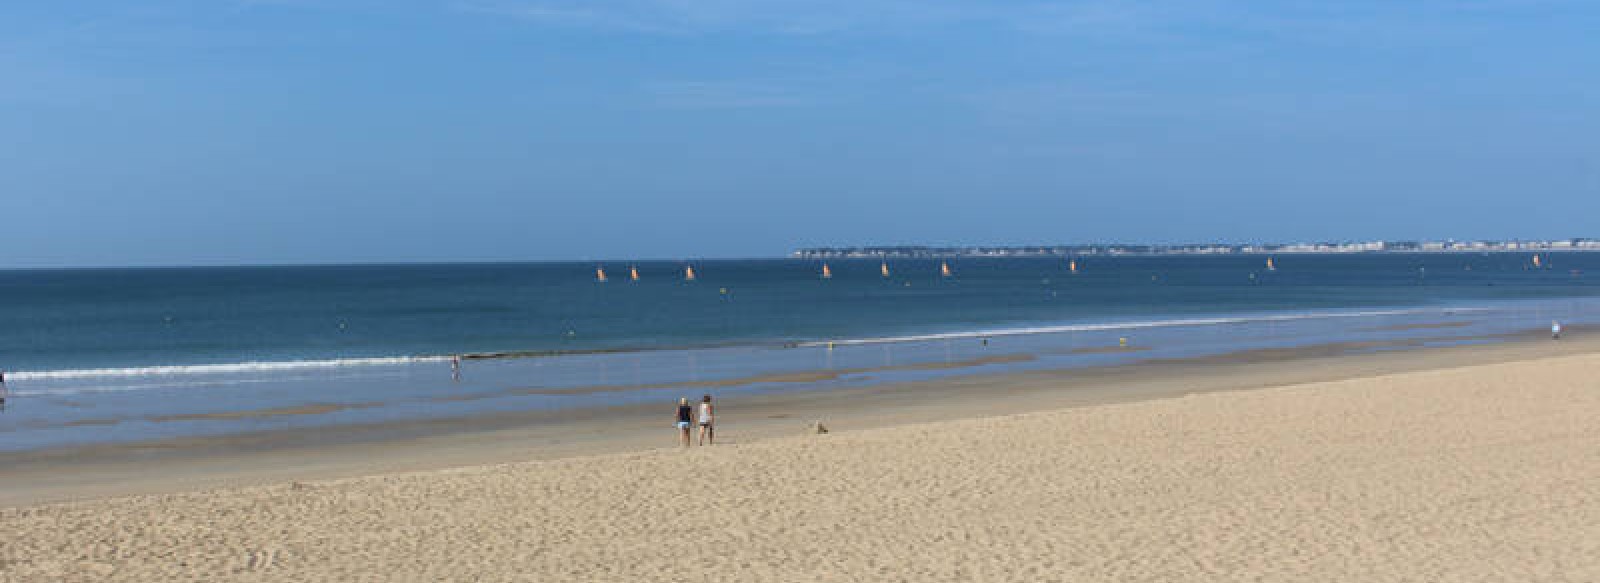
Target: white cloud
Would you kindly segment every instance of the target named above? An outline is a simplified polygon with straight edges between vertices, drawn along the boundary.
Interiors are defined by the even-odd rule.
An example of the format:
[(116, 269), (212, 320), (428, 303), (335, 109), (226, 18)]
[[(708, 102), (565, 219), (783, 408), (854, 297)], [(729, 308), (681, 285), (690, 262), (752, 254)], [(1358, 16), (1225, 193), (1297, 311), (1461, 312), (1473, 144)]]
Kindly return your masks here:
[(921, 2), (898, 0), (751, 0), (625, 0), (609, 2), (587, 2), (567, 0), (463, 0), (455, 6), (466, 11), (515, 17), (553, 26), (576, 26), (671, 34), (693, 34), (723, 32), (796, 35), (811, 35), (866, 30), (912, 30), (947, 24), (984, 21), (1004, 12), (974, 4), (936, 0)]
[(717, 33), (799, 35), (846, 33), (917, 33), (942, 28), (975, 27), (1042, 35), (1123, 40), (1133, 42), (1164, 42), (1211, 33), (1228, 33), (1261, 40), (1343, 43), (1371, 41), (1399, 43), (1451, 40), (1486, 33), (1506, 15), (1538, 16), (1559, 14), (1566, 9), (1586, 10), (1583, 3), (1573, 0), (1479, 0), (1471, 2), (1352, 2), (1292, 1), (1270, 4), (1206, 0), (1041, 0), (1010, 2), (975, 2), (946, 0), (453, 0), (458, 10), (518, 18), (544, 25), (683, 35)]

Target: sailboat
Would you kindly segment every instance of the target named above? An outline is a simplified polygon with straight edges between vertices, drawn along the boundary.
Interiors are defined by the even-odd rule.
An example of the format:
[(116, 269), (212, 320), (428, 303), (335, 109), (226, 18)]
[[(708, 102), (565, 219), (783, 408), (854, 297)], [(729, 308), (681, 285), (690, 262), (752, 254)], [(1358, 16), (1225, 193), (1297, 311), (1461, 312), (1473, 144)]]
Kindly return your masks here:
[(695, 272), (691, 266), (686, 266), (685, 273), (685, 277), (684, 275), (686, 281), (696, 281), (696, 276)]
[(630, 277), (631, 281), (639, 281), (640, 278), (638, 270), (636, 266), (630, 266)]
[(953, 276), (952, 272), (950, 268), (946, 262), (941, 262), (940, 268), (940, 272), (941, 276), (947, 278)]
[(886, 261), (881, 263), (880, 270), (882, 277), (886, 278), (890, 277), (890, 271)]
[(832, 279), (832, 273), (828, 265), (824, 263), (821, 270), (821, 277), (824, 279)]
[(595, 278), (597, 282), (603, 283), (608, 281), (608, 278), (603, 267), (597, 267), (596, 272)]
[(1276, 269), (1273, 257), (1268, 257), (1266, 261), (1266, 269), (1269, 271), (1275, 271)]
[(1074, 274), (1078, 273), (1078, 266), (1075, 260), (1069, 260), (1068, 266), (1069, 272)]
[(1542, 260), (1538, 254), (1534, 254), (1532, 257), (1532, 264), (1534, 268), (1542, 268)]

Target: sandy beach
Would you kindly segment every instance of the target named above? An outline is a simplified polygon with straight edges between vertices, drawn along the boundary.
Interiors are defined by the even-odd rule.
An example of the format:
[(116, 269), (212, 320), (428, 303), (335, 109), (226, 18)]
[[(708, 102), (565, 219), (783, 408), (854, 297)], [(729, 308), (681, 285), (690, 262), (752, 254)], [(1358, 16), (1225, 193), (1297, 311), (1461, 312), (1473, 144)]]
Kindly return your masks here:
[[(272, 458), (235, 453), (233, 467), (206, 471), (247, 485), (45, 504), (39, 492), (0, 512), (0, 581), (1244, 581), (1600, 581), (1600, 410), (1600, 356), (1591, 344), (1543, 342), (1265, 362), (1273, 355), (1243, 355), (1166, 370), (1078, 372), (1097, 383), (1127, 389), (1122, 399), (1072, 390), (1072, 380), (1047, 376), (967, 379), (924, 394), (918, 407), (889, 392), (859, 396), (864, 414), (830, 416), (831, 435), (802, 435), (800, 415), (826, 413), (793, 401), (764, 403), (760, 422), (727, 422), (728, 445), (683, 451), (624, 440), (605, 443), (619, 452), (481, 446), (504, 459), (533, 460), (336, 478), (301, 466), (297, 482), (244, 469)], [(416, 448), (422, 458), (475, 449), (466, 441)], [(367, 473), (382, 467), (323, 461), (346, 472)], [(349, 444), (351, 458), (376, 447)], [(453, 455), (454, 463), (493, 458)], [(785, 406), (805, 413), (775, 416)]]

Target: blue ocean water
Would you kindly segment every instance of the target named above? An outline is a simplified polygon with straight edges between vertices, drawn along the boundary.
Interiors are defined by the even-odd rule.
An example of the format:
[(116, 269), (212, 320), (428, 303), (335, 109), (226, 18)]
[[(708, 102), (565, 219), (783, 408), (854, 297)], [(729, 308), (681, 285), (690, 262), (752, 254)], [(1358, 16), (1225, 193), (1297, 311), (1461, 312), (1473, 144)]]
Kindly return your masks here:
[[(886, 279), (877, 260), (829, 260), (833, 278), (820, 278), (821, 262), (783, 259), (695, 261), (696, 281), (684, 281), (685, 262), (541, 263), (0, 271), (0, 362), (13, 397), (0, 422), (0, 449), (265, 429), (302, 424), (358, 422), (524, 408), (583, 406), (662, 398), (652, 387), (798, 370), (883, 368), (903, 364), (976, 358), (1005, 351), (1055, 355), (1018, 366), (1084, 366), (1133, 356), (1062, 352), (1075, 347), (1105, 345), (1129, 334), (1157, 349), (1145, 358), (1395, 335), (1385, 327), (1455, 318), (1461, 326), (1434, 332), (1438, 336), (1494, 333), (1591, 318), (1600, 287), (1588, 274), (1600, 269), (1600, 254), (1556, 253), (1535, 269), (1528, 254), (1279, 255), (1272, 271), (1260, 256), (1081, 256), (1075, 275), (1060, 259), (948, 259), (953, 276), (941, 277), (938, 260), (890, 260)], [(361, 408), (290, 418), (173, 421), (174, 416), (331, 402), (365, 404)], [(468, 361), (465, 379), (451, 379), (446, 354), (537, 352), (540, 357)], [(936, 373), (884, 370), (845, 376), (839, 383), (897, 380)], [(557, 396), (508, 389), (628, 386), (628, 388)], [(484, 396), (443, 405), (430, 398), (444, 392)], [(754, 382), (727, 391), (795, 390)], [(610, 281), (596, 282), (595, 269), (605, 268)]]
[[(627, 263), (576, 263), (0, 271), (0, 366), (11, 372), (411, 356), (503, 351), (575, 351), (762, 343), (891, 336), (1045, 323), (1107, 321), (1134, 317), (1438, 305), (1461, 301), (1586, 296), (1600, 292), (1595, 280), (1570, 272), (1600, 269), (1600, 254), (1557, 255), (1553, 269), (1529, 270), (1527, 255), (1354, 255), (1278, 257), (1278, 271), (1265, 271), (1260, 257), (1139, 257), (1079, 259), (1080, 273), (1068, 274), (1062, 261), (1045, 259), (970, 259), (953, 261), (954, 278), (939, 277), (937, 261), (893, 261), (890, 279), (881, 278), (877, 261), (832, 261), (833, 279), (819, 278), (820, 263), (793, 259), (697, 262), (697, 282), (683, 281), (683, 263), (640, 262), (638, 283), (627, 280)], [(594, 281), (596, 265), (608, 267), (609, 283)]]

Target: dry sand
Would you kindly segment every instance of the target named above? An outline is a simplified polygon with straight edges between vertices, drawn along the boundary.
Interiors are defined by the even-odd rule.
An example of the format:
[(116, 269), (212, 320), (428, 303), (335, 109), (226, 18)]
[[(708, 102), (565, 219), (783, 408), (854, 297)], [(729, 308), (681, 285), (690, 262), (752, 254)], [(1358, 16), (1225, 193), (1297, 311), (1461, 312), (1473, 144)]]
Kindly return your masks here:
[(179, 494), (139, 496), (0, 510), (0, 581), (1600, 581), (1600, 355), (1584, 354), (1282, 387), (776, 439), (684, 451), (661, 450)]

